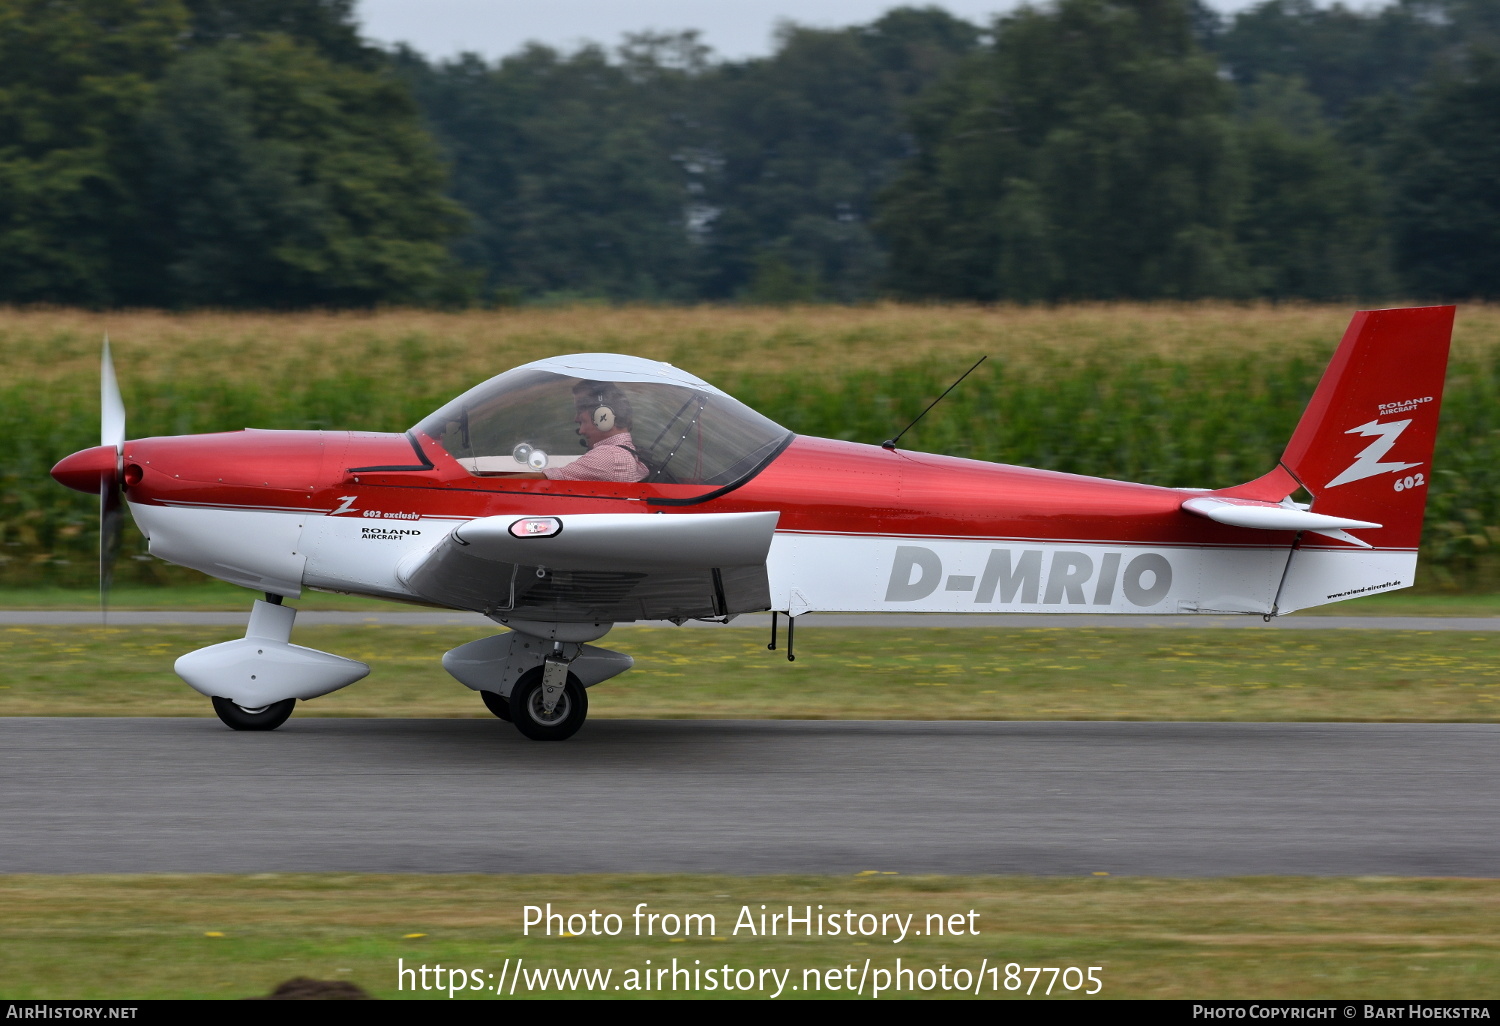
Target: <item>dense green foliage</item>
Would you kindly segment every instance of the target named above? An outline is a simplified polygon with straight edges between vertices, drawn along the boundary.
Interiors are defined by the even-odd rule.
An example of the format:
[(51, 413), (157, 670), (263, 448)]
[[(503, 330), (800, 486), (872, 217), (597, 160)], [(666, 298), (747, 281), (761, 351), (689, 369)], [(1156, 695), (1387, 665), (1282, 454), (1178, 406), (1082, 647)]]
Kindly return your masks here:
[(645, 39), (625, 48), (616, 64), (595, 46), (567, 56), (536, 45), (490, 68), (472, 55), (435, 69), (407, 50), (395, 57), (452, 164), (452, 195), (474, 215), (470, 230), (456, 248), (468, 266), (482, 269), (485, 290), (499, 298), (528, 297), (687, 300), (695, 296), (694, 242), (684, 224), (687, 187), (695, 173), (690, 161), (678, 154), (691, 144), (683, 126), (696, 102), (692, 79), (703, 58), (691, 39)]
[(885, 253), (869, 226), (878, 192), (909, 148), (899, 110), (978, 40), (978, 29), (936, 9), (896, 9), (868, 26), (834, 31), (787, 27), (772, 58), (716, 63), (693, 35), (631, 37), (613, 56), (593, 45), (567, 55), (536, 45), (491, 66), (471, 55), (433, 65), (404, 49), (395, 58), (453, 166), (453, 195), (475, 216), (474, 226), (457, 249), (468, 263), (483, 269), (488, 293), (502, 300), (513, 297), (678, 300), (739, 297), (765, 301), (868, 298), (880, 289)]
[(115, 301), (122, 268), (128, 261), (130, 235), (140, 214), (133, 184), (139, 176), (138, 156), (129, 144), (138, 116), (152, 96), (152, 84), (168, 65), (187, 19), (179, 0), (95, 0), (89, 3), (54, 3), (47, 0), (7, 0), (0, 4), (0, 300), (101, 304)]
[(1317, 113), (1317, 101), (1301, 85), (1300, 80), (1267, 75), (1242, 92), (1244, 124), (1239, 138), (1248, 176), (1235, 228), (1248, 277), (1242, 286), (1250, 293), (1276, 298), (1294, 297), (1328, 299), (1390, 295), (1396, 291), (1380, 179), (1347, 153)]
[[(1446, 297), (1493, 297), (1500, 294), (1495, 253), (1500, 252), (1500, 193), (1495, 172), (1500, 135), (1500, 3), (1495, 0), (1396, 0), (1383, 7), (1359, 11), (1337, 4), (1321, 9), (1307, 0), (1267, 0), (1206, 33), (1205, 39), (1251, 103), (1266, 90), (1303, 92), (1309, 100), (1297, 114), (1284, 101), (1271, 121), (1305, 138), (1320, 137), (1327, 148), (1320, 202), (1300, 207), (1299, 224), (1315, 226), (1338, 210), (1337, 194), (1344, 198), (1344, 227), (1325, 267), (1338, 266), (1345, 281), (1363, 280), (1365, 294)], [(1265, 294), (1345, 296), (1357, 290), (1297, 287)], [(1280, 239), (1293, 239), (1295, 232), (1282, 230)]]
[(715, 297), (739, 296), (766, 302), (815, 299), (856, 300), (870, 297), (883, 289), (886, 254), (871, 225), (880, 193), (911, 149), (902, 113), (908, 103), (941, 78), (979, 39), (978, 29), (932, 7), (923, 9), (897, 8), (869, 25), (840, 31), (784, 27), (777, 50), (770, 58), (720, 66), (704, 83), (714, 97), (704, 195), (704, 239), (711, 263), (703, 294)]
[(157, 279), (136, 293), (155, 305), (261, 307), (422, 302), (440, 295), (446, 258), (444, 240), (459, 214), (441, 195), (442, 172), (403, 92), (396, 84), (348, 65), (335, 64), (282, 34), (228, 43), (187, 54), (172, 66), (142, 116), (140, 130), (147, 154), (143, 189)]
[(1500, 51), (1478, 53), (1473, 59), (1446, 73), (1421, 96), (1405, 130), (1392, 144), (1398, 155), (1390, 160), (1396, 192), (1393, 220), (1404, 279), (1423, 294), (1500, 296), (1500, 147)]
[(402, 47), (388, 53), (361, 40), (352, 0), (0, 0), (0, 302), (129, 306), (278, 308), (625, 301), (857, 302), (877, 298), (1054, 301), (1071, 299), (1489, 297), (1500, 294), (1500, 195), (1495, 172), (1500, 130), (1500, 0), (1393, 0), (1372, 9), (1269, 0), (1223, 19), (1195, 0), (1044, 0), (976, 26), (935, 7), (896, 7), (868, 24), (824, 30), (786, 24), (768, 57), (721, 61), (691, 34), (631, 36), (612, 50), (593, 43), (567, 53), (534, 44), (492, 63), (471, 54), (434, 62)]
[(1201, 35), (1239, 84), (1251, 84), (1268, 75), (1302, 79), (1332, 117), (1339, 118), (1371, 98), (1390, 93), (1407, 96), (1429, 80), (1435, 67), (1463, 56), (1471, 47), (1492, 48), (1500, 38), (1500, 7), (1491, 0), (1391, 0), (1384, 7), (1356, 8), (1338, 2), (1323, 8), (1308, 0), (1263, 0), (1221, 25), (1211, 23)]
[(384, 56), (358, 41), (346, 0), (74, 0), (64, 3), (4, 0), (0, 4), (0, 301), (173, 306), (230, 305), (262, 307), (440, 301), (446, 297), (447, 241), (461, 225), (461, 211), (442, 195), (443, 169), (406, 90), (384, 67)]
[(1097, 0), (1066, 0), (1055, 9), (1024, 8), (1005, 20), (992, 49), (978, 55), (918, 105), (915, 119), (918, 156), (888, 193), (883, 226), (894, 242), (894, 285), (905, 295), (1028, 300), (1044, 299), (1232, 295), (1240, 291), (1232, 225), (1244, 166), (1235, 151), (1232, 92), (1193, 41), (1186, 8), (1175, 0), (1146, 0), (1128, 4)]
[(1268, 0), (1225, 21), (1192, 0), (1053, 0), (974, 26), (934, 8), (897, 8), (871, 24), (835, 30), (786, 27), (770, 57), (716, 62), (692, 37), (632, 39), (613, 56), (594, 46), (566, 56), (538, 46), (490, 66), (473, 56), (432, 64), (407, 51), (398, 60), (452, 163), (456, 195), (477, 221), (458, 252), (485, 276), (481, 299), (741, 299), (764, 302), (900, 297), (1039, 300), (1210, 296), (1331, 299), (1495, 294), (1485, 255), (1500, 250), (1487, 173), (1459, 182), (1453, 169), (1484, 166), (1497, 131), (1478, 94), (1500, 17), (1498, 0), (1400, 0), (1366, 12), (1296, 0)]

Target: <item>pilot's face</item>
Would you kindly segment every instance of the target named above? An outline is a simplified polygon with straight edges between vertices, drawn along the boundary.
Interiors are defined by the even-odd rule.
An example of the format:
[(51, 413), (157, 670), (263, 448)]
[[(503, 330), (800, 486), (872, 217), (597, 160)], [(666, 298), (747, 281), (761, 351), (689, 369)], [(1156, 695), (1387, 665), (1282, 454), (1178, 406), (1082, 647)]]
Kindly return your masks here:
[(593, 422), (594, 406), (580, 406), (576, 412), (575, 419), (577, 433), (585, 440), (589, 447), (593, 447), (606, 436)]

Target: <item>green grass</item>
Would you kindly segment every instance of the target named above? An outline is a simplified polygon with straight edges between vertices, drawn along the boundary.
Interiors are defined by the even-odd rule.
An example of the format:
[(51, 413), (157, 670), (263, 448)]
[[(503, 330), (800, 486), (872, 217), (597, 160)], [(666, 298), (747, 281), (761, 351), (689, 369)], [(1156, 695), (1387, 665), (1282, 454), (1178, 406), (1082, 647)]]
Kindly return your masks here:
[[(0, 877), (0, 994), (9, 999), (229, 998), (262, 995), (293, 976), (349, 981), (382, 998), (443, 996), (397, 989), (397, 966), (437, 966), (499, 974), (507, 959), (535, 968), (609, 968), (619, 982), (626, 970), (667, 965), (792, 970), (788, 983), (803, 984), (803, 969), (893, 968), (938, 969), (992, 965), (1101, 967), (1102, 998), (1487, 999), (1500, 975), (1500, 881), (1401, 879), (1232, 879), (903, 877), (872, 867), (859, 877), (333, 875)], [(908, 937), (899, 944), (876, 937), (759, 937), (732, 930), (743, 905), (758, 914), (761, 906), (915, 915), (914, 927), (932, 913), (963, 915), (979, 935)], [(619, 937), (522, 935), (523, 907), (551, 902), (555, 911), (620, 913), (625, 928)], [(640, 901), (654, 911), (715, 915), (715, 935), (684, 940), (633, 936), (630, 914)], [(453, 1000), (486, 998), (462, 991)]]
[[(927, 629), (810, 628), (799, 633), (795, 664), (767, 650), (759, 630), (619, 628), (603, 642), (635, 656), (636, 668), (590, 691), (591, 717), (1260, 721), (1500, 721), (1500, 633), (1349, 630), (1303, 632), (1265, 630)], [(208, 702), (177, 679), (170, 667), (179, 654), (242, 634), (235, 628), (0, 627), (0, 657), (8, 671), (0, 688), (0, 715), (96, 716), (211, 716)], [(491, 632), (484, 628), (314, 627), (297, 630), (295, 642), (365, 661), (374, 667), (371, 677), (339, 692), (299, 705), (297, 716), (488, 717), (477, 696), (440, 669), (441, 652)]]
[(1488, 593), (1460, 594), (1423, 594), (1405, 590), (1305, 609), (1291, 615), (1300, 616), (1404, 616), (1471, 617), (1500, 616), (1500, 594)]

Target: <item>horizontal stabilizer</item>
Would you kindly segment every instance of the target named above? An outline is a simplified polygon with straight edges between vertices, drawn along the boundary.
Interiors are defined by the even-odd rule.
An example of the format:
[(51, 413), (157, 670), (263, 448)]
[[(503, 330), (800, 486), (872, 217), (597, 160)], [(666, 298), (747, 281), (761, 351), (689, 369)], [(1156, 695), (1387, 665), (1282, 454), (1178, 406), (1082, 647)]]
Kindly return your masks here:
[(455, 529), (451, 538), (473, 555), (493, 561), (566, 570), (653, 571), (760, 565), (766, 560), (779, 513), (771, 512), (700, 514), (578, 514), (549, 517), (497, 516), (473, 520)]
[(1380, 528), (1382, 524), (1314, 513), (1297, 507), (1256, 500), (1199, 496), (1184, 501), (1180, 507), (1189, 513), (1231, 526), (1263, 530), (1290, 531), (1308, 531), (1336, 538), (1364, 547), (1369, 547), (1367, 543), (1344, 533), (1345, 529)]

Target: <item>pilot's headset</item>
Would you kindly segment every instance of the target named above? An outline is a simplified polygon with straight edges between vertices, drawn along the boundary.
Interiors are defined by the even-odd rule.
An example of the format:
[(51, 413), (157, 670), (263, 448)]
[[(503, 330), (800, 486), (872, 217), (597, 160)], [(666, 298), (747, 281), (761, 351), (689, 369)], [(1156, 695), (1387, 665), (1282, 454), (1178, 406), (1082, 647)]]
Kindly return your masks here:
[(590, 410), (590, 418), (595, 428), (603, 433), (614, 430), (617, 426), (628, 429), (630, 417), (628, 402), (621, 392), (600, 383), (586, 382), (587, 389), (578, 391), (579, 409)]

